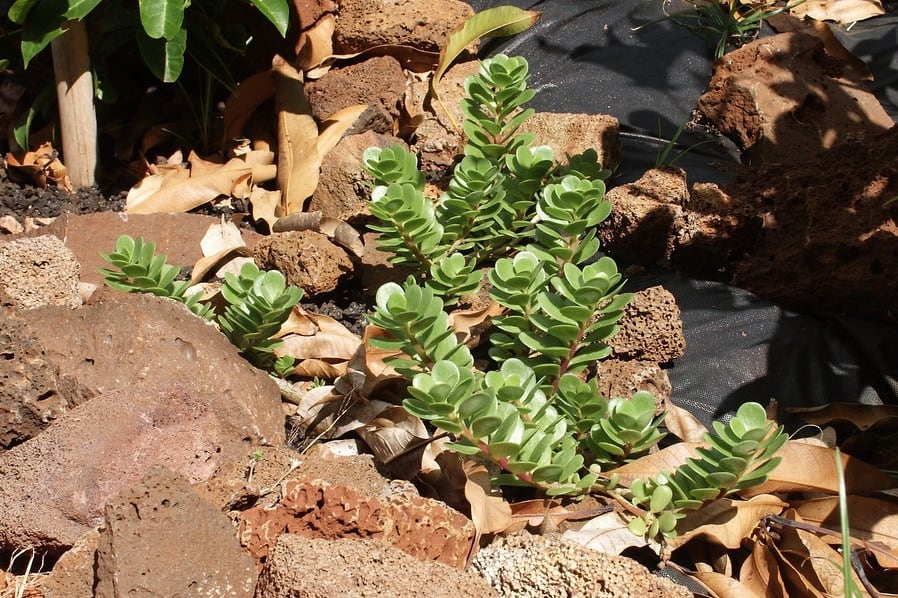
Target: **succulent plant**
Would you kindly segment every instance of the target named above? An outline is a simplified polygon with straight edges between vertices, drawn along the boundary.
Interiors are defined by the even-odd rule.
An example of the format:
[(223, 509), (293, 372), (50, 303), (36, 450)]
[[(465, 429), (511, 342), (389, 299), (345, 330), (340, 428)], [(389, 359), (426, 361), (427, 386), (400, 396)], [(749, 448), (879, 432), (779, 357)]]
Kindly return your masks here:
[[(765, 419), (760, 405), (744, 406), (729, 424), (717, 426), (708, 440), (710, 447), (671, 473), (635, 482), (628, 491), (617, 489), (613, 469), (650, 451), (663, 437), (653, 395), (642, 391), (629, 398), (601, 396), (596, 380), (584, 377), (589, 365), (611, 353), (607, 342), (618, 330), (617, 323), (632, 295), (622, 292), (623, 279), (611, 257), (600, 256), (596, 228), (611, 213), (603, 179), (608, 177), (592, 149), (558, 164), (547, 146), (533, 146), (534, 136), (521, 130), (532, 111), (522, 108), (534, 93), (526, 87), (527, 61), (499, 55), (483, 61), (477, 75), (465, 82), (468, 97), (462, 102), (468, 142), (445, 191), (436, 203), (423, 195), (423, 179), (412, 170), (416, 158), (400, 147), (366, 150), (364, 160), (374, 182), (369, 208), (381, 222), (371, 228), (381, 233), (380, 247), (394, 253), (393, 261), (417, 269), (403, 284), (387, 283), (379, 289), (370, 322), (384, 330), (385, 336), (370, 339), (373, 346), (401, 353), (390, 363), (411, 382), (403, 407), (409, 412), (454, 436), (453, 450), (489, 459), (501, 468), (495, 484), (532, 486), (548, 495), (576, 495), (606, 491), (629, 500), (645, 514), (630, 521), (633, 533), (661, 537), (673, 535), (683, 511), (760, 481), (777, 463), (771, 457), (786, 437)], [(492, 319), (489, 354), (496, 366), (476, 370), (470, 349), (458, 341), (445, 308), (479, 287), (485, 269), (491, 296), (504, 310)]]
[(286, 285), (283, 275), (276, 271), (262, 271), (252, 263), (244, 264), (239, 275), (227, 274), (220, 292), (228, 304), (221, 315), (216, 315), (210, 304), (199, 301), (200, 293), (186, 295), (188, 281), (175, 281), (179, 268), (166, 264), (166, 255), (155, 255), (155, 243), (122, 235), (117, 239), (114, 253), (100, 254), (113, 268), (99, 269), (107, 285), (114, 289), (130, 292), (150, 293), (174, 299), (183, 303), (194, 313), (208, 319), (215, 319), (223, 332), (248, 360), (259, 367), (284, 373), (292, 366), (288, 359), (276, 360), (273, 352), (281, 342), (272, 337), (288, 317), (293, 307), (302, 298), (302, 289)]

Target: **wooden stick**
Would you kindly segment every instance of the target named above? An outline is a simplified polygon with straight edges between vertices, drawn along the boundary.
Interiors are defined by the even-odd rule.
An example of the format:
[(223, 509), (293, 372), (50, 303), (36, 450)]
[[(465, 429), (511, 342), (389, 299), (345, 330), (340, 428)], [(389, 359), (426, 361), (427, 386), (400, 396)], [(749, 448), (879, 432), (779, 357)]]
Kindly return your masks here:
[(84, 23), (78, 20), (71, 20), (65, 23), (66, 32), (51, 42), (51, 47), (56, 83), (62, 142), (63, 161), (67, 168), (70, 180), (75, 188), (89, 187), (95, 183), (95, 173), (97, 162), (97, 124), (93, 100), (94, 92), (89, 58), (87, 32)]

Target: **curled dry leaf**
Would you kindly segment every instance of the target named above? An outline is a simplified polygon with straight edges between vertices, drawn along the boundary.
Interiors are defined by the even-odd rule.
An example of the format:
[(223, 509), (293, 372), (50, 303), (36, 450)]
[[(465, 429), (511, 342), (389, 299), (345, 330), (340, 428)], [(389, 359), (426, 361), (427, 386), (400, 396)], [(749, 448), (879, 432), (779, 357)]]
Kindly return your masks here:
[[(291, 314), (292, 320), (288, 320), (279, 332), (282, 343), (276, 350), (277, 356), (292, 355), (299, 364), (306, 360), (312, 360), (315, 367), (321, 368), (325, 362), (333, 367), (328, 378), (334, 378), (345, 373), (349, 361), (362, 344), (362, 340), (331, 317), (304, 311), (298, 307), (293, 307), (298, 316)], [(309, 367), (313, 366), (310, 362)]]
[(209, 272), (215, 270), (215, 277), (222, 278), (227, 273), (238, 275), (243, 264), (251, 260), (252, 253), (245, 245), (241, 232), (233, 222), (226, 222), (222, 216), (221, 223), (210, 225), (200, 242), (200, 246), (204, 256), (195, 263), (191, 275), (190, 285), (196, 284), (205, 278)]
[(41, 187), (45, 187), (51, 183), (63, 188), (69, 192), (73, 192), (73, 188), (67, 174), (67, 169), (59, 159), (59, 155), (50, 142), (44, 142), (37, 150), (14, 154), (9, 151), (6, 155), (6, 164), (10, 177), (14, 179), (18, 177), (19, 181), (26, 181)]
[(706, 433), (708, 432), (706, 427), (691, 413), (687, 410), (680, 407), (668, 400), (665, 404), (665, 409), (666, 413), (664, 423), (670, 433), (683, 441), (692, 442), (702, 442)]
[[(326, 67), (322, 69), (326, 62), (333, 54), (333, 36), (336, 24), (336, 17), (331, 14), (327, 14), (322, 17), (311, 27), (301, 34), (295, 49), (297, 56), (297, 66), (306, 73), (309, 78), (316, 78), (321, 76), (327, 71)], [(309, 71), (315, 71), (315, 77), (310, 76)]]
[(618, 511), (610, 511), (588, 521), (578, 530), (567, 530), (562, 535), (563, 539), (568, 540), (597, 551), (616, 555), (631, 547), (639, 548), (650, 545), (656, 552), (660, 552), (661, 547), (657, 543), (648, 541), (644, 538), (635, 535), (627, 527), (627, 521)]
[(789, 594), (775, 556), (768, 545), (771, 541), (770, 534), (762, 528), (757, 535), (746, 540), (745, 547), (749, 548), (750, 554), (744, 563), (740, 571), (739, 578), (740, 584), (748, 589), (753, 596), (772, 596), (787, 597)]
[(340, 220), (329, 217), (324, 217), (320, 211), (291, 214), (279, 219), (272, 225), (272, 232), (312, 230), (325, 234), (331, 239), (360, 258), (364, 255), (364, 245), (358, 232), (350, 225)]
[(669, 541), (671, 546), (675, 548), (683, 545), (697, 538), (724, 546), (729, 549), (738, 549), (743, 539), (749, 536), (763, 518), (769, 515), (782, 513), (789, 505), (776, 496), (766, 494), (753, 497), (747, 501), (724, 499), (717, 500), (697, 510), (687, 512), (686, 517), (677, 524), (678, 536)]
[(851, 403), (831, 403), (821, 407), (795, 408), (789, 408), (788, 411), (797, 415), (804, 421), (811, 424), (824, 425), (835, 425), (839, 423), (849, 423), (859, 430), (866, 430), (875, 425), (885, 425), (898, 426), (898, 406), (890, 405), (870, 405)]
[(790, 9), (791, 13), (799, 17), (807, 17), (820, 21), (832, 21), (842, 25), (846, 25), (880, 15), (884, 14), (883, 6), (879, 0), (804, 0)]
[[(777, 454), (783, 460), (771, 474), (765, 483), (742, 491), (741, 496), (750, 496), (775, 492), (824, 492), (837, 494), (839, 490), (839, 480), (836, 468), (836, 452), (830, 448), (793, 441), (788, 441)], [(841, 457), (843, 465), (846, 492), (850, 494), (866, 494), (895, 487), (897, 481), (876, 467), (843, 453)]]
[(400, 407), (391, 405), (355, 431), (369, 447), (379, 462), (391, 465), (391, 472), (403, 473), (406, 477), (416, 474), (421, 468), (421, 453), (430, 439), (430, 435), (420, 419), (410, 414)]
[(492, 495), (490, 476), (485, 466), (471, 461), (464, 461), (465, 481), (464, 493), (471, 509), (471, 519), (474, 524), (478, 537), (483, 534), (497, 533), (506, 530), (511, 522), (512, 511), (510, 506), (502, 497)]
[(454, 329), (459, 340), (469, 347), (473, 348), (479, 345), (481, 336), (491, 328), (491, 318), (505, 313), (505, 309), (495, 301), (491, 301), (487, 306), (476, 309), (454, 310), (449, 315), (449, 325)]
[(278, 220), (276, 213), (282, 199), (282, 194), (280, 190), (268, 190), (257, 186), (252, 189), (249, 199), (251, 206), (253, 220), (267, 222), (270, 231)]
[(236, 94), (232, 94), (226, 101), (223, 116), (223, 132), (222, 147), (228, 147), (234, 139), (242, 137), (247, 120), (265, 101), (274, 96), (275, 90), (274, 78), (271, 71), (264, 71), (253, 75), (238, 83)]
[(273, 179), (276, 173), (273, 163), (274, 155), (270, 152), (255, 151), (234, 158), (214, 169), (209, 169), (207, 165), (200, 165), (201, 175), (193, 176), (192, 172), (180, 169), (174, 171), (164, 172), (148, 177), (129, 190), (126, 201), (126, 212), (140, 214), (166, 212), (185, 212), (211, 201), (220, 196), (232, 196), (235, 185), (250, 177), (257, 183)]
[(278, 185), (282, 192), (282, 201), (276, 216), (284, 216), (303, 211), (304, 204), (317, 188), (321, 163), (324, 157), (337, 143), (344, 133), (367, 107), (367, 105), (353, 106), (340, 110), (323, 123), (320, 133), (312, 114), (311, 107), (303, 91), (303, 76), (301, 72), (277, 55), (273, 62), (278, 110)]
[[(881, 567), (892, 569), (898, 568), (898, 515), (895, 501), (880, 498), (849, 495), (846, 500), (849, 516), (849, 532), (854, 546), (862, 546), (874, 554)], [(840, 522), (838, 496), (829, 496), (802, 501), (792, 501), (797, 516), (804, 522), (839, 532)], [(835, 536), (832, 541), (842, 541)]]
[(750, 588), (731, 576), (711, 571), (689, 572), (689, 574), (718, 596), (729, 598), (756, 598), (757, 596)]

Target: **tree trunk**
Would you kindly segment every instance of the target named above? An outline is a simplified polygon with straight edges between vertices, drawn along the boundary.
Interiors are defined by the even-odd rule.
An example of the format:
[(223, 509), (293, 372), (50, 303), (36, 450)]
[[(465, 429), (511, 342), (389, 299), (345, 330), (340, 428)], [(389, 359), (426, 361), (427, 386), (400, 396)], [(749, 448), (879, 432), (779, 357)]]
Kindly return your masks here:
[(97, 127), (95, 110), (93, 102), (94, 92), (89, 58), (87, 32), (83, 21), (71, 20), (64, 25), (68, 30), (51, 42), (51, 48), (55, 74), (62, 143), (62, 159), (68, 171), (69, 178), (75, 188), (89, 187), (95, 183), (95, 173), (97, 162)]

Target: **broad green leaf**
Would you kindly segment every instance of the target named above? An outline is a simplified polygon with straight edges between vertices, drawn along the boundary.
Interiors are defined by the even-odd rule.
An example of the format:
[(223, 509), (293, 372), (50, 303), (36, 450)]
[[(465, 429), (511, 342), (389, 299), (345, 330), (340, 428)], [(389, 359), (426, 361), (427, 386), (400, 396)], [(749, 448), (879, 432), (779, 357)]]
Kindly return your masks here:
[(289, 22), (289, 8), (286, 0), (254, 0), (253, 4), (275, 27), (283, 38), (286, 34), (287, 29)]
[(145, 33), (152, 39), (160, 39), (173, 40), (182, 28), (184, 16), (185, 0), (139, 0), (140, 21)]
[(33, 58), (49, 45), (51, 41), (64, 33), (62, 26), (66, 18), (60, 10), (60, 6), (54, 2), (44, 1), (33, 6), (28, 12), (28, 17), (24, 23), (22, 31), (21, 51), (24, 64), (26, 68)]
[(138, 49), (146, 65), (155, 76), (163, 82), (170, 83), (176, 81), (180, 76), (184, 63), (184, 55), (187, 43), (187, 30), (182, 28), (171, 40), (161, 39), (153, 39), (147, 36), (142, 30), (137, 32)]
[(448, 68), (467, 46), (483, 37), (497, 37), (513, 35), (521, 32), (532, 26), (539, 19), (539, 13), (535, 11), (528, 11), (512, 6), (500, 6), (479, 12), (468, 19), (460, 29), (450, 34), (447, 44), (441, 51), (439, 64), (431, 79), (431, 92), (434, 98), (438, 100), (437, 86)]
[[(99, 4), (101, 0), (68, 0), (68, 9), (63, 13), (64, 19), (73, 19), (80, 20), (84, 18)], [(48, 2), (44, 0), (47, 3), (54, 4), (54, 2)]]
[(38, 0), (16, 0), (9, 9), (7, 15), (11, 21), (20, 25), (24, 23), (30, 10), (37, 4)]

